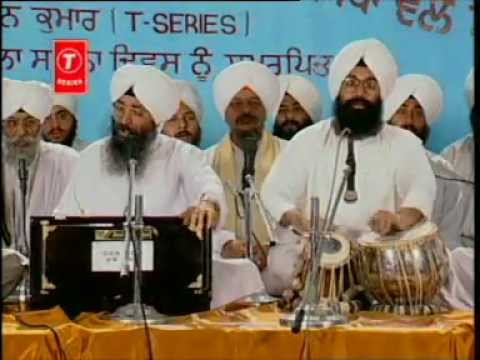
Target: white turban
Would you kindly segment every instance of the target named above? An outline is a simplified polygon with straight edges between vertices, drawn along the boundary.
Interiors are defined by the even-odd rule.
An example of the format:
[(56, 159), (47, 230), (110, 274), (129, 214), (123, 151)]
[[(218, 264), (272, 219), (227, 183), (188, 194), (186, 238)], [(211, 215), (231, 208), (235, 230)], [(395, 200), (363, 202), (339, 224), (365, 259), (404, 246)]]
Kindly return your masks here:
[(2, 79), (2, 120), (4, 120), (16, 113), (18, 110), (22, 109), (26, 112), (42, 122), (50, 114), (52, 107), (52, 97), (53, 95), (50, 87), (45, 83), (37, 81), (26, 81), (6, 79)]
[(379, 84), (381, 97), (384, 101), (388, 96), (393, 88), (396, 79), (398, 75), (398, 67), (395, 59), (389, 49), (383, 43), (375, 38), (361, 40), (355, 41), (347, 45), (337, 54), (332, 63), (329, 72), (329, 89), (332, 100), (336, 98), (340, 90), (341, 85), (343, 81), (351, 71), (358, 63), (362, 58), (367, 67), (372, 71)]
[(58, 105), (63, 107), (66, 109), (77, 118), (77, 97), (73, 95), (55, 93), (54, 91), (53, 96), (53, 106)]
[(281, 94), (280, 105), (285, 93), (289, 93), (300, 104), (314, 122), (320, 121), (322, 114), (322, 99), (318, 88), (309, 80), (304, 77), (297, 75), (279, 75), (278, 77), (280, 84)]
[(280, 94), (280, 89), (279, 82), (276, 75), (266, 66), (259, 63), (248, 61), (242, 61), (233, 64), (221, 71), (216, 77), (213, 84), (214, 99), (217, 110), (224, 117), (225, 111), (233, 97), (243, 88), (247, 87), (256, 93), (261, 100), (267, 112), (267, 117), (273, 115), (278, 105)]
[(475, 100), (474, 97), (474, 69), (472, 68), (469, 73), (466, 79), (465, 84), (465, 88), (467, 99), (471, 108), (473, 108)]
[(116, 101), (122, 96), (131, 88), (136, 97), (152, 115), (154, 121), (158, 126), (160, 131), (163, 127), (164, 123), (176, 113), (180, 102), (179, 92), (173, 80), (167, 75), (153, 66), (147, 65), (126, 64), (115, 71), (112, 78), (110, 89), (111, 99), (112, 103)]
[(203, 108), (202, 101), (200, 95), (198, 91), (190, 82), (182, 80), (174, 80), (177, 85), (180, 93), (180, 100), (186, 104), (195, 114), (200, 124), (203, 116)]
[(430, 126), (437, 120), (443, 109), (443, 93), (441, 88), (437, 81), (428, 76), (419, 74), (408, 74), (397, 79), (395, 86), (392, 92), (384, 103), (384, 112), (383, 116), (385, 121), (389, 121), (404, 102), (412, 95), (420, 104), (424, 111), (427, 124)]

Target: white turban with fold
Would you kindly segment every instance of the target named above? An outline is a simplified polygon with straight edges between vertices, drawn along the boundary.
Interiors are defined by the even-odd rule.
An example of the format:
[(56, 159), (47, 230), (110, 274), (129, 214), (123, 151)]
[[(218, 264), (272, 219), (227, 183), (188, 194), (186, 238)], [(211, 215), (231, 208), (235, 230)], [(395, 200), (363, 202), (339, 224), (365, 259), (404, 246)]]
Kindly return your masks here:
[(396, 79), (398, 75), (398, 67), (395, 58), (387, 47), (380, 41), (373, 38), (355, 41), (345, 46), (335, 57), (331, 65), (329, 72), (329, 91), (332, 99), (336, 98), (340, 90), (341, 85), (343, 81), (351, 71), (358, 63), (362, 58), (367, 67), (372, 71), (379, 84), (381, 97), (384, 101), (388, 96), (393, 88)]
[(180, 100), (186, 104), (195, 114), (200, 124), (203, 116), (203, 107), (201, 97), (198, 91), (190, 82), (183, 80), (174, 80), (177, 85), (180, 93)]
[(465, 84), (465, 88), (467, 99), (471, 108), (473, 108), (475, 100), (474, 95), (474, 69), (472, 68), (469, 73), (466, 79)]
[(2, 81), (2, 121), (15, 114), (19, 110), (23, 110), (37, 119), (42, 123), (46, 117), (50, 114), (52, 107), (52, 99), (53, 95), (50, 87), (45, 83), (37, 81), (27, 81), (15, 80), (3, 78)]
[(408, 74), (397, 79), (395, 86), (392, 92), (384, 103), (384, 111), (383, 116), (385, 121), (389, 121), (396, 112), (407, 99), (412, 96), (418, 101), (424, 111), (426, 122), (430, 126), (437, 120), (443, 109), (443, 93), (441, 88), (437, 81), (428, 76), (420, 74)]
[(311, 81), (304, 77), (297, 75), (287, 74), (289, 75), (279, 75), (278, 78), (280, 83), (281, 95), (280, 104), (286, 92), (289, 94), (297, 101), (298, 101), (303, 108), (314, 122), (320, 121), (322, 114), (322, 99), (319, 90)]
[(58, 105), (63, 107), (66, 109), (77, 118), (77, 96), (73, 95), (65, 94), (61, 94), (53, 92), (53, 106)]
[(163, 72), (153, 66), (147, 65), (126, 64), (115, 71), (113, 75), (110, 87), (110, 94), (112, 103), (116, 101), (122, 96), (131, 88), (136, 97), (152, 115), (154, 121), (158, 126), (160, 131), (163, 127), (164, 123), (176, 113), (180, 102), (179, 92), (173, 80)]
[(267, 117), (273, 115), (277, 108), (279, 103), (280, 93), (280, 88), (277, 76), (266, 66), (256, 62), (246, 61), (242, 61), (233, 64), (221, 71), (216, 77), (213, 84), (214, 99), (217, 110), (224, 117), (225, 111), (233, 97), (243, 88), (247, 87), (254, 92), (261, 100), (267, 112)]

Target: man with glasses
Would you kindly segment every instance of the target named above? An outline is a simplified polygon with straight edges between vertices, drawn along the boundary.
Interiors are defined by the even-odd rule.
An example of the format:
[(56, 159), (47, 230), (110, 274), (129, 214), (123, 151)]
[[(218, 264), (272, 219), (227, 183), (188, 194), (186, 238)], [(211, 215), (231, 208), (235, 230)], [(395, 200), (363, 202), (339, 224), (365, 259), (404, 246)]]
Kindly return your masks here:
[[(334, 101), (334, 117), (311, 126), (296, 135), (277, 159), (263, 185), (262, 194), (266, 207), (280, 224), (286, 227), (291, 226), (303, 231), (309, 231), (308, 217), (311, 197), (316, 196), (320, 201), (320, 217), (324, 219), (327, 212), (333, 181), (335, 195), (341, 183), (347, 157), (353, 157), (356, 163), (353, 181), (357, 195), (357, 201), (348, 202), (341, 199), (333, 225), (348, 228), (351, 234), (373, 231), (381, 235), (388, 235), (400, 230), (407, 230), (423, 220), (431, 217), (436, 187), (434, 177), (420, 140), (409, 132), (383, 123), (382, 116), (382, 104), (393, 88), (397, 75), (397, 64), (392, 54), (384, 44), (376, 39), (366, 39), (350, 43), (340, 51), (332, 63), (329, 76), (329, 92)], [(290, 252), (283, 250), (284, 256), (272, 256), (269, 263), (272, 272), (276, 272), (283, 282), (284, 288), (289, 288), (294, 274), (294, 266), (301, 250), (292, 240), (291, 247), (297, 249)]]
[(2, 156), (5, 211), (5, 219), (7, 231), (5, 242), (27, 255), (29, 247), (29, 226), (22, 230), (22, 195), (19, 176), (24, 163), (26, 172), (26, 205), (27, 225), (29, 216), (51, 216), (63, 193), (72, 174), (78, 158), (78, 154), (75, 150), (55, 144), (45, 142), (41, 140), (41, 125), (50, 112), (52, 105), (52, 94), (48, 85), (35, 81), (21, 81), (2, 78), (2, 110), (3, 142)]

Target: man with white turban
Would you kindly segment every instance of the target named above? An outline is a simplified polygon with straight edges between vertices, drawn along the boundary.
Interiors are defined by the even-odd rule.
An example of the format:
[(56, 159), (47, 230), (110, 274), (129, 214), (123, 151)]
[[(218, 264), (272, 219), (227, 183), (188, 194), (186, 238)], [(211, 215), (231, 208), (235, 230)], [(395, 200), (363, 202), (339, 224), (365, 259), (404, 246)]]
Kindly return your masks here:
[(289, 74), (287, 75), (279, 75), (278, 77), (280, 84), (282, 100), (277, 111), (273, 128), (273, 135), (286, 140), (290, 140), (296, 133), (305, 128), (320, 120), (322, 116), (322, 99), (319, 90), (311, 81), (304, 77), (297, 75)]
[[(333, 225), (349, 229), (351, 233), (373, 231), (380, 235), (385, 235), (408, 229), (431, 216), (435, 192), (435, 181), (421, 142), (409, 132), (386, 124), (382, 121), (382, 104), (393, 88), (397, 75), (397, 65), (393, 56), (385, 45), (377, 39), (365, 39), (350, 43), (337, 54), (330, 69), (329, 80), (330, 95), (335, 101), (335, 116), (311, 126), (296, 135), (288, 144), (273, 166), (263, 185), (262, 195), (265, 205), (276, 220), (285, 227), (291, 226), (303, 232), (309, 232), (310, 198), (319, 197), (321, 220), (325, 219), (332, 187), (336, 195), (340, 186), (349, 147), (353, 147), (352, 154), (356, 161), (356, 169), (353, 179), (358, 196), (357, 200), (352, 202), (340, 201)], [(276, 292), (280, 293), (291, 285), (296, 263), (303, 248), (290, 237), (272, 249), (269, 265), (278, 278)], [(342, 136), (349, 136), (348, 140)]]
[(79, 122), (78, 118), (77, 97), (73, 95), (53, 93), (53, 105), (51, 113), (45, 120), (42, 126), (42, 130), (43, 140), (68, 146), (78, 151), (82, 150), (88, 145), (78, 137), (78, 126)]
[[(221, 256), (221, 247), (226, 240), (234, 238), (234, 234), (229, 231), (222, 229), (215, 229), (212, 233), (212, 294), (211, 307), (216, 308), (252, 294), (264, 290), (263, 282), (257, 267), (253, 263), (246, 259), (226, 259)], [(174, 80), (180, 91), (180, 104), (177, 111), (165, 124), (162, 131), (163, 134), (194, 145), (199, 146), (201, 139), (201, 128), (203, 113), (203, 108), (200, 95), (193, 85), (186, 81), (182, 80)]]
[(223, 222), (226, 210), (222, 185), (215, 173), (206, 162), (201, 151), (190, 145), (171, 138), (160, 133), (165, 123), (176, 111), (180, 102), (179, 92), (173, 82), (166, 74), (152, 66), (127, 64), (118, 69), (113, 76), (110, 89), (115, 124), (112, 136), (96, 141), (82, 151), (77, 171), (66, 191), (56, 211), (58, 215), (77, 215), (84, 214), (92, 216), (112, 215), (123, 216), (128, 201), (128, 163), (133, 157), (137, 162), (135, 184), (137, 193), (144, 196), (144, 216), (183, 216), (186, 223), (200, 238), (204, 227), (214, 227)]
[[(229, 211), (225, 229), (231, 231), (232, 237), (225, 240), (221, 247), (223, 256), (229, 258), (236, 258), (245, 256), (246, 246), (245, 226), (242, 217), (243, 212), (242, 201), (236, 190), (245, 187), (246, 161), (246, 149), (253, 147), (248, 144), (254, 142), (254, 183), (257, 189), (260, 188), (274, 161), (280, 152), (285, 142), (269, 133), (265, 128), (265, 123), (268, 117), (272, 116), (278, 103), (280, 89), (277, 77), (263, 64), (243, 60), (228, 67), (218, 74), (214, 81), (214, 99), (219, 115), (226, 120), (230, 130), (220, 143), (213, 146), (206, 150), (210, 163), (221, 179), (226, 187), (226, 194)], [(266, 255), (268, 251), (268, 245), (270, 241), (267, 230), (257, 207), (252, 205), (252, 229), (253, 237), (261, 244), (261, 248), (257, 246), (258, 264), (261, 270), (266, 266)]]
[(471, 110), (470, 115), (470, 121), (473, 134), (470, 134), (446, 148), (441, 155), (451, 163), (457, 173), (462, 177), (463, 181), (464, 208), (461, 210), (463, 214), (463, 229), (461, 235), (462, 245), (451, 252), (451, 269), (455, 276), (455, 280), (449, 289), (450, 298), (456, 307), (474, 309), (474, 256), (473, 249), (475, 238), (474, 205), (475, 198), (474, 179), (475, 170), (474, 159), (474, 135), (478, 130), (479, 123), (474, 100), (474, 69), (472, 68), (467, 77), (465, 84), (466, 96)]
[[(420, 139), (425, 144), (428, 138), (432, 124), (437, 120), (443, 110), (443, 93), (439, 84), (429, 76), (418, 74), (409, 74), (401, 77), (396, 81), (394, 89), (384, 104), (384, 120), (390, 124), (410, 131)], [(451, 250), (460, 245), (460, 236), (463, 218), (460, 209), (462, 205), (462, 186), (458, 176), (448, 162), (440, 156), (426, 150), (426, 154), (436, 179), (437, 188), (433, 211), (432, 220), (438, 227), (441, 238)]]
[(197, 89), (189, 82), (182, 80), (174, 80), (177, 86), (180, 94), (180, 105), (176, 112), (170, 119), (165, 122), (162, 132), (164, 134), (184, 141), (195, 146), (199, 146), (201, 139), (201, 123), (203, 115), (203, 107), (200, 95)]
[(28, 177), (26, 183), (26, 224), (29, 224), (29, 216), (51, 216), (61, 197), (70, 179), (78, 159), (78, 154), (75, 150), (55, 144), (45, 142), (41, 140), (41, 125), (52, 109), (52, 94), (48, 85), (37, 81), (23, 81), (13, 80), (2, 78), (2, 116), (3, 136), (2, 161), (4, 173), (4, 181), (5, 221), (7, 225), (8, 236), (7, 242), (24, 253), (28, 253), (29, 245), (29, 226), (22, 230), (22, 195), (19, 177), (20, 159), (25, 161)]

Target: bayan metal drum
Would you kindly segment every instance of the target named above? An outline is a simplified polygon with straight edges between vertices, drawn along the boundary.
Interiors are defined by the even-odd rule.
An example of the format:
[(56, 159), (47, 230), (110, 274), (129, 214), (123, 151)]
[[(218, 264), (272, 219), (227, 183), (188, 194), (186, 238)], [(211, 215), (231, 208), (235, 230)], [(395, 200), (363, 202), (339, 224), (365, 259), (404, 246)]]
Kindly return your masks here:
[(442, 309), (435, 303), (441, 287), (447, 279), (448, 271), (448, 259), (445, 244), (439, 237), (436, 225), (430, 222), (423, 222), (409, 230), (400, 232), (390, 236), (382, 237), (374, 233), (369, 233), (359, 238), (360, 250), (360, 255), (355, 264), (355, 271), (359, 275), (363, 285), (379, 303), (373, 306), (373, 310), (413, 315), (437, 313)]

